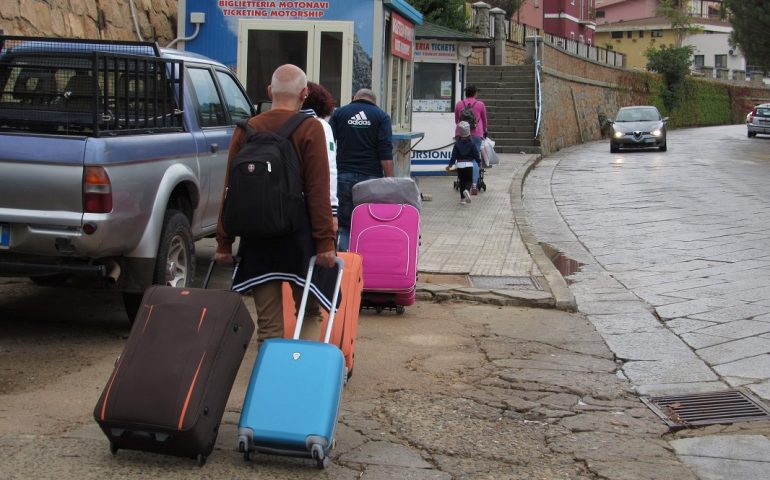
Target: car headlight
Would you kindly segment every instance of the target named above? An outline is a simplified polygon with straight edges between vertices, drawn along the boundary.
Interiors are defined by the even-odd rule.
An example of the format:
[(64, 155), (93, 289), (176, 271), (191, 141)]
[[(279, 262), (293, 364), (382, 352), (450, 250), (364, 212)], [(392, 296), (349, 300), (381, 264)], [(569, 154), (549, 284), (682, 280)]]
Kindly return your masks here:
[(614, 134), (614, 137), (617, 138), (621, 138), (624, 134), (624, 132), (618, 131), (617, 130)]
[(657, 137), (660, 136), (661, 136), (662, 132), (660, 129), (656, 129), (651, 132), (652, 135)]

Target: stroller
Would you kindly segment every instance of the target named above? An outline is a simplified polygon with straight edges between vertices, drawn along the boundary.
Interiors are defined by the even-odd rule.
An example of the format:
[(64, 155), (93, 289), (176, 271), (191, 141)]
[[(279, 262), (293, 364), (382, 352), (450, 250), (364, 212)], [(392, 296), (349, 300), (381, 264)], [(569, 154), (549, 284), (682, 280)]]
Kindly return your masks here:
[[(486, 191), (486, 185), (484, 179), (485, 168), (482, 166), (480, 166), (479, 171), (479, 175), (478, 180), (476, 185), (478, 191)], [(454, 190), (459, 191), (460, 185), (459, 176), (455, 178), (453, 184)]]

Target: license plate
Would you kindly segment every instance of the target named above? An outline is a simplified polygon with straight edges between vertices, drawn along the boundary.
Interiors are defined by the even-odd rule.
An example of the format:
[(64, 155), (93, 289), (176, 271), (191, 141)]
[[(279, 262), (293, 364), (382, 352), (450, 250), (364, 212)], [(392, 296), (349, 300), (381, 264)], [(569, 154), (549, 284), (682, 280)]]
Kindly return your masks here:
[(10, 246), (10, 224), (6, 223), (0, 223), (0, 249), (8, 249)]
[(647, 143), (655, 143), (656, 141), (656, 140), (652, 138), (649, 138), (644, 141)]

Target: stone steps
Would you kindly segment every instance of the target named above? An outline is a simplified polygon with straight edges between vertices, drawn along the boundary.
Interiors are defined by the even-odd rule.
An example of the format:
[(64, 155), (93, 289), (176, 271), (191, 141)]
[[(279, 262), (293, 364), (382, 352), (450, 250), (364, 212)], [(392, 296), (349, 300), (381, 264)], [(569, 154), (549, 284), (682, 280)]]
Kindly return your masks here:
[(535, 104), (534, 65), (517, 65), (515, 66), (469, 66), (467, 73), (468, 83), (475, 84), (479, 90), (479, 98), (486, 103), (488, 122), (488, 134), (497, 143), (495, 148), (498, 153), (540, 153), (540, 149), (534, 138)]

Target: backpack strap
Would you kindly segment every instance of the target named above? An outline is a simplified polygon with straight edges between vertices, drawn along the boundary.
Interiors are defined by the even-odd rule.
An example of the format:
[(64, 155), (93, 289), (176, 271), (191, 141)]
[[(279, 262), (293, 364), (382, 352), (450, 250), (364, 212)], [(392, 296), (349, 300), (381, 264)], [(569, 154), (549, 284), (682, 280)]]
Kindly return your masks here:
[(289, 139), (293, 133), (299, 126), (303, 122), (308, 119), (313, 118), (309, 115), (301, 112), (298, 112), (288, 119), (280, 129), (275, 133), (283, 138)]
[[(290, 138), (294, 131), (298, 128), (301, 123), (310, 118), (314, 118), (309, 115), (304, 113), (298, 112), (288, 119), (280, 129), (275, 133), (283, 138)], [(237, 127), (241, 128), (246, 132), (247, 142), (253, 136), (259, 133), (250, 125), (249, 120), (243, 120), (236, 123)]]
[(235, 124), (246, 132), (247, 142), (253, 136), (257, 134), (256, 130), (249, 124), (249, 120), (242, 120), (238, 122)]

